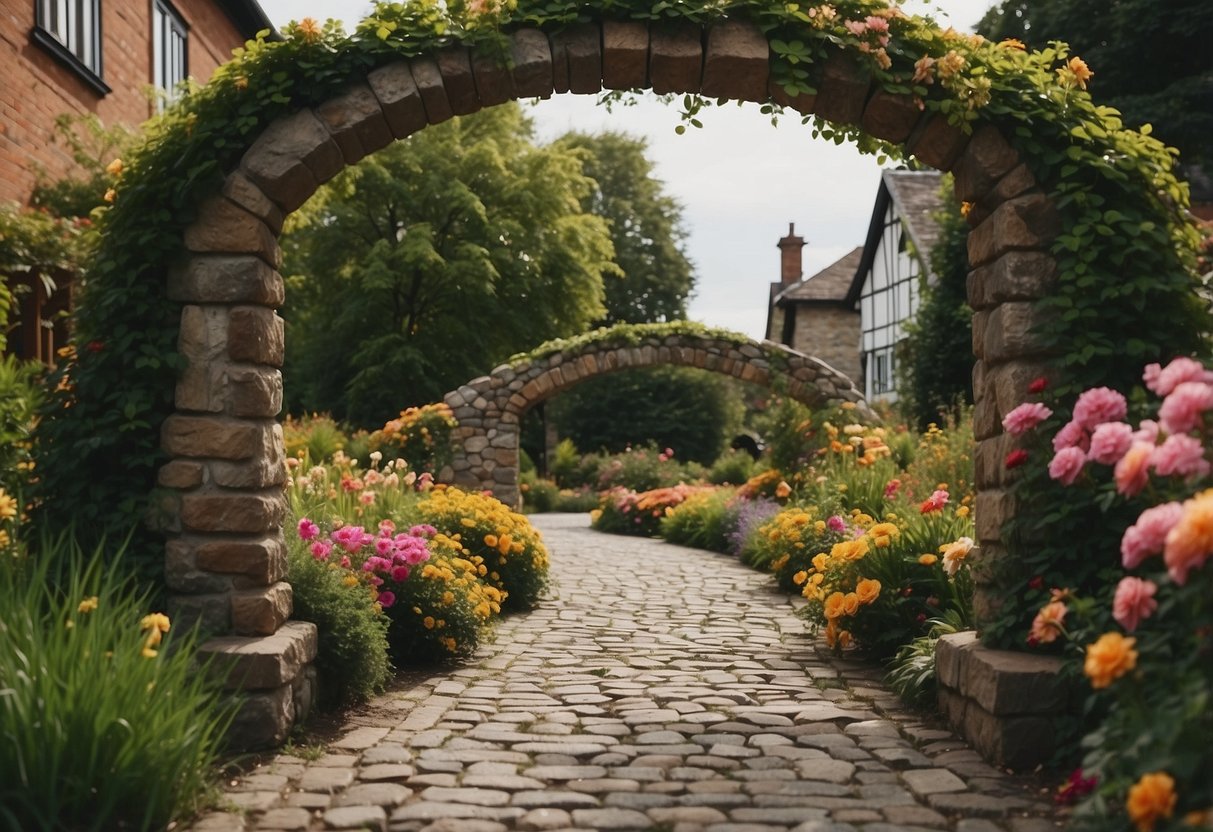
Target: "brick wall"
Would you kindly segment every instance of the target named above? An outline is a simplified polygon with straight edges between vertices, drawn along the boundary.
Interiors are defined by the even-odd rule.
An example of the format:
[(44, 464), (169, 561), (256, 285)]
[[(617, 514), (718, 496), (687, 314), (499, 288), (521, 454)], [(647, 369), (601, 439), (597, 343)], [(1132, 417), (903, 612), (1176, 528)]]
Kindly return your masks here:
[[(54, 142), (54, 119), (62, 113), (95, 114), (107, 125), (118, 124), (136, 127), (154, 112), (147, 93), (152, 81), (151, 0), (110, 0), (102, 3), (102, 78), (112, 91), (104, 97), (29, 36), (35, 22), (35, 0), (0, 0), (0, 147), (0, 202), (27, 202), (41, 168), (51, 181), (71, 173), (74, 164), (63, 147)], [(174, 5), (189, 27), (188, 67), (192, 77), (204, 82), (245, 38), (211, 0), (177, 0)]]
[(798, 351), (817, 358), (849, 377), (860, 390), (864, 389), (860, 362), (860, 317), (858, 312), (837, 307), (800, 305), (797, 309), (792, 348)]

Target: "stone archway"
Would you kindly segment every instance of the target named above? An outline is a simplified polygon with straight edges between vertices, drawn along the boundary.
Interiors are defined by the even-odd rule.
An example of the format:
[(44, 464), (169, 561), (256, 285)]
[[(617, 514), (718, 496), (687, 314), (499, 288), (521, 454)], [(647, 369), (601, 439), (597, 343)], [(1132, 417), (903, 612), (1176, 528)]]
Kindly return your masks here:
[[(457, 46), (376, 68), (337, 97), (274, 122), (263, 131), (183, 234), (184, 259), (168, 278), (168, 296), (181, 305), (180, 351), (187, 363), (176, 384), (175, 411), (162, 425), (162, 447), (170, 460), (159, 473), (159, 484), (170, 493), (166, 573), (174, 610), (231, 636), (210, 642), (209, 651), (235, 660), (229, 680), (249, 694), (241, 725), (251, 743), (279, 741), (309, 693), (306, 665), (315, 651), (314, 627), (290, 623), (291, 591), (285, 577), (283, 440), (277, 420), (282, 394), (283, 321), (274, 313), (284, 296), (278, 235), (284, 218), (343, 167), (430, 124), (513, 99), (633, 88), (757, 102), (774, 101), (799, 112), (858, 127), (872, 137), (898, 144), (922, 163), (955, 174), (957, 198), (970, 204), (970, 301), (974, 309), (978, 537), (989, 562), (1006, 555), (999, 530), (1015, 508), (1002, 464), (1009, 440), (999, 423), (1038, 368), (1045, 351), (1032, 333), (1040, 315), (1033, 302), (1048, 292), (1056, 269), (1047, 249), (1059, 226), (1057, 212), (1016, 152), (992, 126), (967, 134), (936, 113), (923, 111), (911, 95), (885, 92), (841, 48), (824, 63), (817, 94), (790, 97), (771, 81), (769, 42), (755, 26), (733, 20), (710, 25), (603, 21), (556, 30), (521, 29), (507, 36), (511, 68)], [(982, 583), (975, 602), (980, 616), (996, 608), (1000, 588)]]
[(850, 401), (871, 416), (861, 394), (850, 379), (823, 362), (779, 344), (722, 333), (687, 334), (676, 324), (666, 327), (651, 325), (646, 336), (628, 338), (633, 327), (625, 326), (604, 330), (587, 340), (579, 339), (575, 346), (546, 350), (541, 346), (529, 357), (495, 368), (490, 374), (470, 381), (443, 397), (460, 423), (453, 436), (455, 457), (450, 467), (439, 475), (441, 480), (474, 489), (488, 490), (509, 506), (518, 503), (519, 436), (521, 419), (530, 408), (588, 379), (626, 369), (655, 366), (685, 366), (712, 371), (761, 386), (773, 386), (813, 408)]

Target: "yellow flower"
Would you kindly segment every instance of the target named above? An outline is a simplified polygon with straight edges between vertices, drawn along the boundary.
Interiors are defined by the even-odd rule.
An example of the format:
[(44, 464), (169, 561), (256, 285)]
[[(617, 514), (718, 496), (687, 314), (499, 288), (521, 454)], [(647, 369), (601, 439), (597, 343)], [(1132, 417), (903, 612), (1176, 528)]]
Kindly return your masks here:
[(454, 603), (455, 597), (454, 593), (450, 591), (445, 591), (442, 596), (441, 603), (444, 605), (449, 605)]
[(1152, 832), (1158, 820), (1171, 817), (1177, 801), (1173, 778), (1164, 772), (1155, 772), (1143, 775), (1129, 790), (1126, 802), (1126, 809), (1138, 832)]
[(84, 599), (78, 604), (78, 613), (89, 613), (97, 609), (99, 600), (97, 596), (91, 596)]
[(775, 496), (780, 499), (785, 498), (791, 494), (791, 486), (785, 481), (780, 481), (775, 490)]
[(427, 629), (433, 629), (435, 625), (435, 619), (431, 616), (426, 616), (423, 620), (423, 626)]
[(1127, 638), (1116, 632), (1110, 632), (1103, 635), (1094, 643), (1087, 647), (1083, 673), (1090, 679), (1093, 688), (1100, 689), (1110, 686), (1113, 681), (1133, 670), (1136, 665), (1138, 654), (1134, 648), (1136, 642), (1135, 638)]
[(837, 636), (837, 643), (840, 648), (845, 649), (851, 646), (853, 639), (852, 634), (847, 630), (841, 630)]
[(804, 584), (808, 577), (807, 571), (801, 570), (793, 575), (793, 583), (798, 586)]
[(123, 173), (124, 167), (122, 159), (116, 158), (107, 165), (105, 169), (108, 174), (112, 176), (119, 176)]
[(855, 592), (845, 593), (842, 604), (843, 613), (848, 616), (854, 615), (858, 610), (860, 605), (860, 601), (858, 596)]
[(6, 493), (4, 489), (0, 488), (0, 521), (11, 519), (17, 515), (18, 508), (18, 504), (16, 499)]
[(148, 646), (144, 646), (141, 651), (141, 655), (146, 658), (153, 658), (158, 655), (158, 651)]
[(958, 74), (966, 65), (966, 59), (954, 50), (950, 50), (948, 53), (937, 61), (937, 71), (940, 78), (946, 80)]
[(113, 203), (116, 198), (116, 191), (112, 188), (108, 188), (103, 197), (104, 201), (108, 203)]
[(938, 561), (938, 557), (936, 555), (929, 553), (924, 553), (918, 559), (918, 563), (925, 566), (932, 566)]
[(820, 572), (824, 572), (828, 565), (829, 557), (830, 556), (823, 552), (818, 554), (813, 557), (812, 562), (813, 567)]
[(866, 605), (872, 603), (879, 597), (882, 586), (879, 580), (873, 579), (861, 579), (857, 582), (855, 594), (858, 598), (859, 602)]
[(843, 606), (845, 597), (842, 592), (834, 592), (826, 598), (824, 605), (824, 615), (831, 623), (843, 614)]
[(1026, 45), (1021, 41), (1015, 38), (1006, 38), (999, 42), (999, 45), (1005, 48), (1022, 51), (1026, 51)]
[(164, 633), (168, 632), (171, 626), (170, 619), (162, 613), (154, 613), (146, 616), (140, 621), (140, 629)]

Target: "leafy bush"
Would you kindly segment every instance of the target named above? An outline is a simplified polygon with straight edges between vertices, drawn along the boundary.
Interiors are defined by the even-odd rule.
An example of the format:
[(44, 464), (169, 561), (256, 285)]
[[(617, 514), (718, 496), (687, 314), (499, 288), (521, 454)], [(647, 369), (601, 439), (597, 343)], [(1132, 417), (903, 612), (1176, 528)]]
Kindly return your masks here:
[(520, 478), (520, 490), (523, 500), (523, 510), (528, 513), (546, 513), (554, 510), (559, 498), (559, 488), (554, 481), (538, 478), (532, 473), (521, 473)]
[(586, 488), (577, 490), (569, 489), (561, 489), (558, 494), (554, 511), (568, 513), (583, 513), (591, 511), (599, 507), (601, 500), (599, 494)]
[(958, 610), (948, 610), (941, 617), (929, 620), (930, 628), (926, 635), (918, 637), (901, 647), (889, 664), (885, 682), (904, 703), (919, 706), (928, 706), (934, 702), (937, 685), (935, 654), (937, 643), (942, 636), (956, 633), (966, 629), (969, 624)]
[(410, 407), (400, 413), (399, 417), (386, 423), (382, 429), (370, 435), (370, 450), (381, 452), (387, 460), (404, 459), (416, 471), (436, 472), (451, 462), (453, 451), (451, 435), (457, 423), (449, 406), (442, 402), (416, 407)]
[(597, 486), (602, 458), (596, 454), (581, 454), (571, 439), (565, 438), (558, 443), (549, 462), (549, 472), (553, 480), (562, 487)]
[(651, 445), (627, 450), (623, 453), (608, 457), (600, 465), (596, 488), (601, 491), (618, 488), (641, 492), (674, 486), (680, 483), (693, 481), (697, 478), (687, 467), (676, 460), (672, 449), (659, 450)]
[[(0, 532), (15, 540), (15, 528), (2, 532), (6, 523), (14, 520), (24, 509), (24, 499), (28, 492), (27, 485), (33, 472), (33, 461), (31, 457), (31, 435), (37, 403), (41, 393), (38, 383), (41, 368), (34, 363), (22, 362), (11, 356), (2, 356), (0, 360), (0, 495), (7, 493), (13, 502), (11, 506), (0, 507)], [(0, 537), (0, 551), (7, 545)]]
[(461, 542), (466, 557), (480, 557), (487, 568), (487, 582), (504, 593), (503, 607), (513, 610), (534, 609), (547, 584), (549, 559), (540, 534), (524, 516), (513, 511), (492, 496), (439, 486), (417, 505), (419, 517), (442, 533)]
[(909, 501), (921, 501), (940, 488), (962, 497), (974, 493), (974, 461), (975, 445), (973, 436), (972, 409), (965, 409), (956, 414), (948, 414), (941, 425), (931, 423), (919, 437), (913, 460), (899, 477), (899, 494)]
[(350, 572), (341, 568), (337, 562), (314, 558), (308, 544), (296, 535), (289, 535), (289, 581), (293, 589), (294, 603), (293, 618), (317, 624), (319, 640), (316, 666), (320, 676), (321, 706), (328, 708), (352, 705), (365, 701), (385, 688), (392, 671), (387, 648), (388, 619), (372, 592), (360, 581), (349, 582)]
[(40, 542), (37, 557), (0, 557), (0, 737), (0, 771), (0, 826), (14, 830), (159, 830), (197, 810), (208, 792), (232, 709), (196, 662), (194, 633), (174, 633), (162, 642), (172, 623), (161, 613), (148, 614), (148, 596), (133, 589), (117, 546), (106, 556), (100, 551), (85, 553), (67, 537)]
[(755, 465), (754, 459), (746, 451), (731, 449), (721, 454), (711, 466), (707, 478), (709, 482), (719, 485), (740, 485), (744, 483), (752, 476)]
[(691, 496), (705, 491), (704, 487), (696, 487), (680, 484), (676, 486), (637, 492), (617, 487), (604, 496), (601, 508), (591, 513), (591, 524), (594, 529), (611, 533), (650, 537), (657, 536), (661, 528), (661, 523), (667, 512), (680, 504)]
[(734, 491), (729, 488), (701, 491), (689, 497), (680, 504), (668, 510), (660, 520), (660, 534), (667, 542), (719, 552), (727, 552), (729, 548), (728, 534), (736, 516), (732, 506)]
[(345, 451), (350, 440), (345, 432), (330, 415), (311, 414), (297, 419), (289, 416), (283, 421), (283, 431), (286, 456), (290, 458), (300, 458), (304, 456), (314, 461), (329, 460), (339, 451)]

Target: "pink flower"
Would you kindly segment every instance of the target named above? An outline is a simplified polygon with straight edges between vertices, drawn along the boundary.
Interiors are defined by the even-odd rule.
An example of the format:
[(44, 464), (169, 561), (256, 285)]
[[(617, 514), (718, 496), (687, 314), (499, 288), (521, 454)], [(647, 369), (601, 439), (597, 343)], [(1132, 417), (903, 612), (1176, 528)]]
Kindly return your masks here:
[(1205, 449), (1201, 441), (1187, 434), (1172, 434), (1160, 445), (1153, 449), (1150, 459), (1150, 466), (1161, 476), (1179, 476), (1188, 478), (1208, 475), (1210, 471), (1210, 463), (1204, 457)]
[(1138, 430), (1134, 432), (1133, 437), (1134, 441), (1148, 442), (1150, 444), (1156, 444), (1161, 428), (1157, 422), (1152, 420), (1141, 420)]
[(847, 20), (845, 24), (846, 29), (853, 34), (858, 36), (864, 34), (868, 26), (862, 21)]
[(1159, 411), (1159, 420), (1163, 429), (1172, 434), (1185, 433), (1201, 425), (1203, 412), (1213, 408), (1213, 385), (1202, 382), (1182, 382), (1176, 386), (1163, 402)]
[(390, 519), (383, 519), (378, 525), (379, 532), (383, 535), (390, 535), (394, 533), (396, 528), (395, 522)]
[(317, 525), (306, 517), (299, 520), (298, 527), (298, 534), (301, 540), (305, 541), (314, 539), (319, 533), (319, 529)]
[(410, 570), (408, 566), (397, 566), (391, 570), (391, 576), (394, 581), (401, 583), (407, 580), (410, 574)]
[(885, 486), (883, 494), (886, 499), (893, 497), (898, 491), (901, 485), (901, 480), (894, 478), (889, 481)]
[(433, 537), (436, 533), (436, 528), (431, 525), (425, 524), (421, 524), (412, 526), (409, 531), (409, 535), (428, 539)]
[(385, 537), (378, 537), (375, 542), (375, 548), (378, 555), (383, 556), (388, 555), (394, 548), (394, 542), (391, 538)]
[(378, 600), (380, 606), (386, 609), (394, 605), (396, 601), (396, 596), (390, 591), (379, 591)]
[(1088, 432), (1081, 424), (1072, 420), (1065, 425), (1053, 438), (1052, 443), (1054, 451), (1059, 451), (1064, 448), (1077, 447), (1084, 451), (1088, 450), (1090, 443), (1090, 437)]
[(1028, 402), (1018, 406), (1008, 413), (1002, 421), (1003, 428), (1012, 435), (1018, 436), (1034, 428), (1052, 415), (1052, 411), (1043, 404), (1035, 402)]
[(1114, 469), (1114, 477), (1117, 491), (1123, 495), (1131, 497), (1136, 495), (1144, 489), (1148, 482), (1148, 470), (1150, 458), (1154, 446), (1150, 444), (1141, 442), (1134, 442), (1117, 463)]
[(1163, 551), (1167, 534), (1178, 522), (1183, 512), (1182, 505), (1178, 502), (1172, 502), (1150, 508), (1142, 512), (1135, 524), (1127, 529), (1122, 538), (1121, 549), (1123, 566), (1127, 569), (1135, 569), (1148, 557), (1159, 554)]
[(843, 518), (838, 515), (833, 515), (827, 519), (827, 528), (837, 533), (845, 532), (846, 524)]
[(1147, 387), (1157, 394), (1164, 397), (1170, 395), (1178, 385), (1188, 382), (1213, 382), (1213, 374), (1200, 363), (1188, 357), (1179, 357), (1170, 362), (1165, 369), (1158, 364), (1146, 365), (1143, 377)]
[(1127, 452), (1133, 441), (1134, 431), (1129, 424), (1122, 422), (1106, 422), (1095, 428), (1091, 436), (1090, 447), (1088, 456), (1091, 461), (1107, 465), (1113, 465)]
[(343, 555), (339, 562), (340, 567), (348, 570), (351, 566), (351, 561), (348, 555)]
[(1079, 397), (1074, 407), (1073, 421), (1090, 431), (1103, 422), (1122, 421), (1127, 414), (1127, 401), (1121, 393), (1106, 387), (1099, 387), (1084, 391)]
[(945, 505), (949, 502), (950, 496), (946, 490), (936, 490), (920, 506), (920, 513), (926, 514), (942, 510)]
[(1158, 587), (1153, 582), (1129, 575), (1121, 580), (1116, 590), (1113, 603), (1113, 615), (1117, 622), (1128, 632), (1134, 632), (1141, 621), (1149, 617), (1157, 608), (1157, 602), (1153, 599)]
[(1086, 456), (1080, 447), (1066, 447), (1057, 452), (1049, 464), (1048, 471), (1051, 478), (1057, 480), (1068, 486), (1073, 484), (1082, 471), (1086, 461)]
[(332, 550), (333, 546), (331, 542), (326, 540), (318, 540), (310, 545), (310, 552), (315, 559), (320, 561), (327, 560)]
[(864, 22), (868, 30), (878, 32), (884, 33), (889, 31), (889, 26), (888, 21), (883, 18), (874, 15), (866, 17)]

